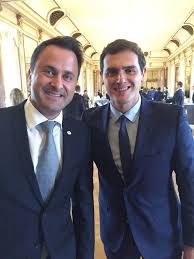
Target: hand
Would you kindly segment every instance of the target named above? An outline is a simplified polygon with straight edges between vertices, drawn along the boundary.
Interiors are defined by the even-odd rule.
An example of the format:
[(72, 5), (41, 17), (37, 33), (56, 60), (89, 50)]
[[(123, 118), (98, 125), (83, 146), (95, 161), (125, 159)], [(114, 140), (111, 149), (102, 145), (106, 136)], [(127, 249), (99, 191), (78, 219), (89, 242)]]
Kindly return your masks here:
[(183, 259), (194, 259), (194, 247), (186, 246), (184, 246), (184, 248)]

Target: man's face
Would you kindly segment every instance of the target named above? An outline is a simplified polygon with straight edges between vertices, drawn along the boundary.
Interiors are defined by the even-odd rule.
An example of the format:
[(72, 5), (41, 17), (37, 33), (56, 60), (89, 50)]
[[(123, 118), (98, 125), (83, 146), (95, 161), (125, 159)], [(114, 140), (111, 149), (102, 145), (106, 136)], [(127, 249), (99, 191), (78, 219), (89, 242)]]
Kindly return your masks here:
[(177, 91), (180, 87), (177, 81), (176, 85), (176, 89)]
[(78, 64), (76, 56), (72, 51), (58, 47), (54, 45), (50, 45), (45, 48), (39, 56), (37, 60), (33, 71), (30, 71), (29, 77), (31, 85), (31, 102), (43, 115), (49, 119), (53, 119), (58, 116), (62, 109), (70, 103), (73, 97), (78, 76)]
[(102, 75), (104, 84), (107, 92), (110, 97), (111, 102), (114, 107), (118, 110), (122, 112), (126, 112), (137, 103), (139, 96), (139, 90), (141, 86), (141, 82), (144, 77), (145, 68), (142, 74), (138, 61), (138, 56), (134, 53), (130, 51), (126, 50), (127, 51), (122, 51), (112, 55), (110, 54), (106, 55), (104, 59), (104, 67)]

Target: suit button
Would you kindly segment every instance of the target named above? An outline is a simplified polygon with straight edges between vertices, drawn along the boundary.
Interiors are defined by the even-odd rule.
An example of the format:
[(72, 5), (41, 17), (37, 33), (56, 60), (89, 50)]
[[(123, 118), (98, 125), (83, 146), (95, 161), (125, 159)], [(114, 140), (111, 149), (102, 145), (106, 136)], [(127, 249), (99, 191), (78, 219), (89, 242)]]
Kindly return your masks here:
[(34, 245), (35, 248), (38, 249), (42, 246), (41, 245), (39, 242), (35, 242)]

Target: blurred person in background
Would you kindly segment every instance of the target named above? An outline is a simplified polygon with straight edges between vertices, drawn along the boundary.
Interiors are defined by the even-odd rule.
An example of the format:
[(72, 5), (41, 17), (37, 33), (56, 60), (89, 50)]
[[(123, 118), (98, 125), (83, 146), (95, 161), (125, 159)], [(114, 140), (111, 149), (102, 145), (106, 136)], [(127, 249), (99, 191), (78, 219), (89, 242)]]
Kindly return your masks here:
[(10, 102), (12, 106), (19, 104), (25, 99), (23, 94), (21, 90), (17, 88), (13, 88), (10, 93)]
[(80, 120), (83, 113), (86, 109), (85, 105), (84, 98), (80, 93), (80, 89), (81, 90), (79, 85), (76, 85), (75, 90), (75, 92), (72, 101), (64, 108), (63, 112), (65, 117), (70, 117)]
[(183, 87), (183, 83), (180, 81), (178, 81), (176, 85), (176, 90), (173, 97), (171, 98), (169, 98), (165, 101), (168, 103), (170, 103), (178, 105), (183, 107), (184, 105), (184, 93), (182, 87)]
[(90, 99), (88, 95), (87, 90), (84, 90), (83, 99), (84, 97), (85, 108), (88, 109), (89, 107), (89, 103)]

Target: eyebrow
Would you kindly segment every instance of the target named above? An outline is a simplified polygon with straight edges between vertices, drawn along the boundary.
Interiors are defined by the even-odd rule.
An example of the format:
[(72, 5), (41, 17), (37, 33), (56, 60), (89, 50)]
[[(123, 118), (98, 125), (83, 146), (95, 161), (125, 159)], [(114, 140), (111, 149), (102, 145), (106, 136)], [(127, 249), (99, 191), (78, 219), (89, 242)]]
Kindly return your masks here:
[[(129, 65), (131, 66), (123, 66), (121, 69), (135, 69), (133, 68), (137, 69), (138, 68), (134, 65)], [(114, 70), (118, 70), (121, 68), (119, 68), (112, 66), (113, 67), (109, 67), (105, 70), (108, 71), (113, 69)]]
[[(42, 68), (45, 69), (49, 69), (54, 71), (58, 71), (59, 70), (54, 67), (50, 65), (46, 65)], [(74, 73), (73, 72), (68, 70), (64, 70), (63, 73), (74, 75)]]
[(130, 69), (134, 68), (138, 68), (134, 65), (130, 65), (132, 66), (123, 66), (122, 69), (130, 68)]
[(55, 70), (56, 72), (56, 68), (50, 65), (45, 65), (44, 64), (43, 69), (48, 69)]

